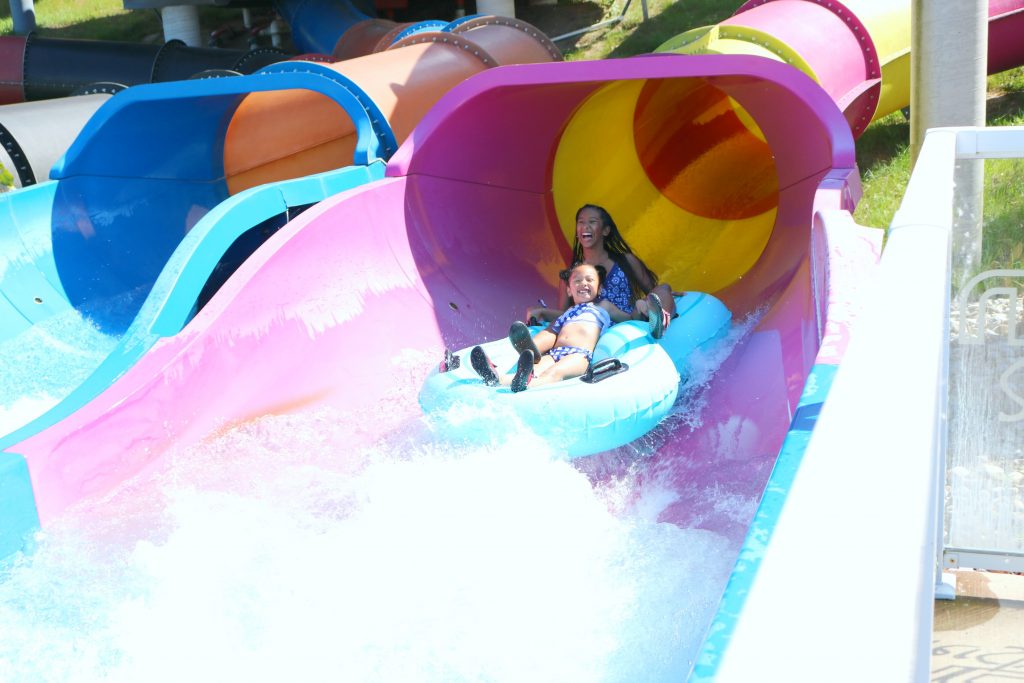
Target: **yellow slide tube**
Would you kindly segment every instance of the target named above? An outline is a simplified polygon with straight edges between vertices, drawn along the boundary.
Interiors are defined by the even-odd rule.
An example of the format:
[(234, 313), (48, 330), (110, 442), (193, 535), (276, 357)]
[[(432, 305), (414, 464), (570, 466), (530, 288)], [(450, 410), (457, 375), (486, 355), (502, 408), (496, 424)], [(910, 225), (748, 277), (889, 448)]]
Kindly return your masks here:
[(736, 102), (700, 78), (683, 81), (619, 81), (596, 90), (574, 113), (557, 146), (552, 171), (552, 207), (570, 245), (574, 240), (576, 210), (585, 203), (598, 204), (608, 209), (630, 246), (666, 282), (678, 289), (716, 291), (739, 279), (758, 259), (771, 233), (777, 209), (778, 187), (771, 152), (755, 124)]

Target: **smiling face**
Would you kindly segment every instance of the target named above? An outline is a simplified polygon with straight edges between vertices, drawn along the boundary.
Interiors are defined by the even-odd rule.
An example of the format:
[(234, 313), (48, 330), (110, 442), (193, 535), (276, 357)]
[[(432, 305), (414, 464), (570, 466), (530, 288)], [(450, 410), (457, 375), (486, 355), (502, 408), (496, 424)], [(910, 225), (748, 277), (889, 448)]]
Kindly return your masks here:
[(590, 302), (596, 299), (600, 290), (600, 277), (595, 267), (589, 264), (578, 264), (570, 273), (567, 287), (569, 295), (576, 304)]
[(586, 249), (592, 248), (596, 245), (603, 243), (604, 238), (610, 231), (610, 227), (603, 224), (601, 215), (595, 208), (587, 207), (578, 212), (576, 222), (576, 237), (579, 245)]

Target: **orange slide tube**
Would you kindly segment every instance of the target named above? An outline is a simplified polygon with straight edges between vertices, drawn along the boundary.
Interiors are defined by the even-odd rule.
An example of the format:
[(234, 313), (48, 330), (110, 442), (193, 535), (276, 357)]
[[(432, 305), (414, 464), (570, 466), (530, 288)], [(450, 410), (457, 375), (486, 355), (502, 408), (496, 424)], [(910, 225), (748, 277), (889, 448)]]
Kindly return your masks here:
[[(467, 22), (451, 33), (430, 32), (413, 35), (384, 51), (328, 65), (360, 89), (378, 106), (400, 144), (434, 103), (448, 90), (472, 75), (498, 64), (550, 62), (562, 59), (558, 49), (540, 31), (521, 21), (500, 17), (485, 17)], [(224, 166), (228, 189), (233, 194), (257, 185), (313, 174), (352, 164), (356, 141), (354, 124), (331, 99), (313, 92), (295, 90), (251, 94), (241, 103), (229, 124), (224, 149)]]

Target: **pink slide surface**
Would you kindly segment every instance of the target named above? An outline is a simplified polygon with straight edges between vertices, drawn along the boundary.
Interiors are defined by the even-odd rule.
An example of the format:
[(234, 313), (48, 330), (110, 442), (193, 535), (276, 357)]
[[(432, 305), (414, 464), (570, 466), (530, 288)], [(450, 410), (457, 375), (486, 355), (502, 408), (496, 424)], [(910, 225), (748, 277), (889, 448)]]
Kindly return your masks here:
[[(170, 447), (191, 443), (221, 429), (266, 415), (325, 405), (355, 412), (391, 399), (391, 387), (409, 372), (390, 360), (407, 348), (439, 359), (444, 346), (458, 348), (482, 338), (493, 338), (539, 293), (552, 296), (551, 274), (536, 265), (561, 262), (566, 243), (550, 220), (545, 177), (550, 152), (565, 121), (585, 96), (609, 82), (641, 78), (698, 76), (727, 84), (736, 96), (750, 98), (761, 129), (793, 137), (774, 145), (780, 181), (780, 218), (761, 259), (743, 280), (718, 293), (739, 319), (770, 303), (749, 351), (757, 379), (753, 383), (722, 380), (720, 390), (732, 398), (712, 401), (714, 409), (757, 426), (756, 455), (775, 454), (784, 436), (816, 354), (823, 302), (813, 299), (807, 222), (817, 204), (844, 205), (852, 196), (846, 180), (855, 176), (852, 143), (841, 120), (821, 121), (818, 112), (802, 102), (805, 113), (790, 111), (747, 84), (771, 78), (781, 82), (828, 112), (832, 105), (812, 83), (787, 68), (748, 58), (688, 58), (662, 56), (551, 69), (501, 69), (497, 76), (477, 78), (435, 108), (389, 166), (389, 179), (346, 192), (311, 209), (285, 227), (247, 261), (183, 332), (160, 343), (105, 393), (69, 419), (8, 449), (28, 460), (42, 524), (82, 497), (103, 493)], [(495, 142), (486, 147), (460, 144), (510, 125), (512, 119), (536, 132), (530, 138)], [(671, 463), (710, 435), (707, 431), (684, 431), (663, 447)], [(416, 415), (413, 401), (406, 411), (392, 410), (366, 437), (372, 439)], [(812, 126), (822, 131), (815, 143), (794, 144)], [(818, 187), (829, 174), (836, 175), (839, 191)], [(750, 401), (755, 385), (772, 397)], [(509, 232), (517, 235), (518, 249), (508, 249)], [(380, 334), (401, 320), (401, 333)], [(739, 80), (732, 71), (756, 74)], [(739, 462), (755, 453), (736, 453)]]

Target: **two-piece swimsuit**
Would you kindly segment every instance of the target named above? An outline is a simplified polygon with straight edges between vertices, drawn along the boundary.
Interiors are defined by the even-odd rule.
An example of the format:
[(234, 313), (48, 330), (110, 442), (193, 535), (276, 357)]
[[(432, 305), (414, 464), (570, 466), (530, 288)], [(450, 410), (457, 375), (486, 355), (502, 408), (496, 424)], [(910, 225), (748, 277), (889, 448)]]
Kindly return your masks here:
[[(589, 323), (596, 324), (600, 329), (599, 334), (604, 333), (612, 324), (609, 313), (603, 308), (592, 302), (586, 302), (573, 306), (560, 315), (550, 327), (550, 331), (557, 335), (565, 324), (574, 323)], [(556, 363), (567, 356), (577, 354), (584, 354), (588, 361), (592, 360), (592, 352), (588, 349), (572, 346), (560, 346), (553, 348), (546, 352)]]
[[(632, 291), (627, 275), (616, 262), (605, 278), (598, 300), (606, 299), (626, 313), (631, 313), (633, 309)], [(599, 325), (601, 334), (610, 327), (612, 323), (609, 312), (592, 302), (575, 305), (563, 313), (552, 325), (550, 329), (557, 335), (564, 324), (571, 322), (589, 322)], [(544, 355), (550, 355), (556, 363), (567, 356), (579, 353), (584, 354), (588, 360), (592, 360), (592, 352), (583, 348), (571, 346), (554, 347)]]

